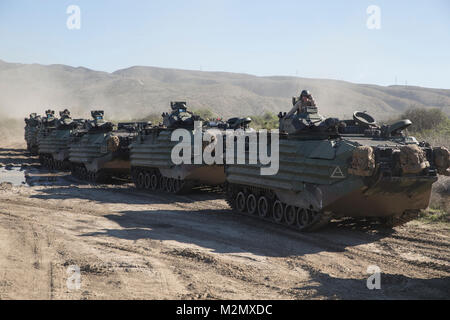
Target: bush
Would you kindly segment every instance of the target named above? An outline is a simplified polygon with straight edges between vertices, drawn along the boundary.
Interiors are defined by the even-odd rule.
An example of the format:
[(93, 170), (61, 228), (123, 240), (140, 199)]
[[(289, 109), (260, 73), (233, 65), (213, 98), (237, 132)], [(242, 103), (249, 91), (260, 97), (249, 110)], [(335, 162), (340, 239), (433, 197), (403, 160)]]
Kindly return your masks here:
[(419, 218), (422, 222), (429, 223), (450, 223), (450, 215), (449, 213), (442, 210), (430, 209), (430, 208), (426, 210), (422, 210), (420, 214), (419, 213)]
[(205, 109), (195, 109), (191, 111), (194, 113), (194, 114), (199, 116), (206, 121), (210, 120), (211, 121), (221, 117), (219, 117), (219, 116), (209, 109), (203, 108)]
[(450, 147), (450, 120), (446, 114), (439, 109), (435, 108), (431, 109), (419, 108), (414, 108), (405, 112), (397, 119), (388, 122), (393, 123), (401, 119), (410, 119), (414, 124), (407, 130), (420, 141), (426, 141), (430, 143), (434, 146), (441, 146)]
[(271, 112), (267, 111), (261, 116), (249, 116), (252, 120), (251, 127), (255, 128), (256, 129), (275, 129), (279, 127), (279, 119), (277, 115)]
[(448, 121), (448, 117), (443, 113), (441, 109), (435, 108), (430, 109), (420, 108), (413, 108), (403, 113), (401, 116), (402, 119), (410, 119), (414, 123), (411, 127), (411, 131), (420, 132), (436, 128)]

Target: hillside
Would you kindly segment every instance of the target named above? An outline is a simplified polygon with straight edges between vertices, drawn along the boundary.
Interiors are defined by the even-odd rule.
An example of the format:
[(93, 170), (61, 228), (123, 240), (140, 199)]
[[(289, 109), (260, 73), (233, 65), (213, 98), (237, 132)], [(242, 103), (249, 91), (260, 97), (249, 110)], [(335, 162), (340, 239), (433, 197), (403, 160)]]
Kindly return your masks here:
[(446, 114), (450, 114), (450, 89), (433, 89), (417, 87), (393, 86), (386, 87), (373, 85), (355, 84), (343, 81), (289, 77), (260, 77), (244, 74), (180, 70), (151, 67), (133, 67), (109, 73), (92, 70), (81, 67), (73, 67), (62, 65), (17, 64), (0, 61), (0, 114), (12, 117), (23, 117), (32, 111), (41, 113), (47, 108), (62, 109), (68, 106), (76, 116), (88, 116), (90, 110), (94, 108), (105, 109), (109, 118), (134, 118), (153, 113), (160, 113), (168, 109), (169, 100), (187, 100), (193, 109), (208, 108), (225, 117), (236, 115), (261, 114), (265, 111), (287, 111), (291, 106), (291, 97), (299, 93), (300, 89), (306, 88), (312, 92), (319, 106), (321, 113), (327, 116), (350, 116), (354, 109), (369, 111), (376, 117), (385, 119), (401, 113), (412, 106), (441, 108)]

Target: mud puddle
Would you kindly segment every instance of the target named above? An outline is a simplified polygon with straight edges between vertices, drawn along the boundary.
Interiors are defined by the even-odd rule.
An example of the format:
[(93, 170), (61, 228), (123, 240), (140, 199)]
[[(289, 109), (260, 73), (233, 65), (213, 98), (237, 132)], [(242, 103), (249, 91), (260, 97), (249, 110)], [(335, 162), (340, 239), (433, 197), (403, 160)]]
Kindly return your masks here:
[(71, 183), (66, 179), (71, 176), (69, 172), (55, 172), (39, 168), (31, 167), (25, 170), (25, 177), (27, 185), (32, 186), (40, 186), (63, 185), (68, 185)]
[(66, 177), (71, 175), (66, 172), (52, 172), (47, 170), (34, 167), (10, 166), (0, 167), (0, 184), (3, 183), (11, 184), (14, 186), (48, 186), (57, 184), (62, 185), (66, 185), (71, 184)]
[(27, 183), (25, 175), (25, 171), (23, 171), (21, 167), (0, 167), (0, 183), (10, 183), (15, 186), (26, 185)]

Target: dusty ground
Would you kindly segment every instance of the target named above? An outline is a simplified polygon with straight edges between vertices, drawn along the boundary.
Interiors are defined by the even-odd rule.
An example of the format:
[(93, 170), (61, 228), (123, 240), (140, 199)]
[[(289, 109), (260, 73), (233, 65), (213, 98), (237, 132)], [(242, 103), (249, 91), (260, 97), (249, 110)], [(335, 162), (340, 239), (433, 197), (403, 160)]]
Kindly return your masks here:
[[(53, 174), (35, 167), (35, 160), (26, 156), (24, 151), (15, 144), (0, 148), (0, 163), (4, 166), (13, 165), (21, 167), (31, 185), (12, 186), (4, 183), (0, 185), (0, 299), (155, 299), (206, 298), (217, 299), (373, 299), (450, 298), (450, 229), (447, 224), (426, 224), (415, 221), (391, 231), (374, 224), (350, 221), (335, 221), (319, 233), (301, 234), (232, 214), (220, 195), (204, 191), (188, 196), (172, 196), (139, 192), (126, 184), (104, 185), (91, 185), (83, 183), (65, 174)], [(381, 290), (368, 290), (366, 285), (368, 265), (378, 265), (381, 270)], [(69, 276), (66, 269), (71, 265), (78, 265), (81, 271), (81, 289), (69, 290), (66, 283)]]

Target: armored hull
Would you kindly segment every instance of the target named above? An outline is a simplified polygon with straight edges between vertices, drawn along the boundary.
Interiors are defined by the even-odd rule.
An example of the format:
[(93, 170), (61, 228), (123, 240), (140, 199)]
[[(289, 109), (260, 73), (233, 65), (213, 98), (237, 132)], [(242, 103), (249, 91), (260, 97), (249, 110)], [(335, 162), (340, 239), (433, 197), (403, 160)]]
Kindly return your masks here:
[(45, 144), (45, 141), (51, 134), (55, 129), (55, 127), (47, 127), (43, 126), (38, 130), (37, 135), (37, 144), (38, 154), (40, 153), (41, 145)]
[(39, 153), (40, 144), (45, 142), (43, 141), (56, 129), (57, 125), (58, 119), (54, 117), (55, 111), (51, 110), (46, 110), (46, 117), (42, 119), (41, 123), (39, 125), (38, 130), (36, 135), (37, 147), (37, 153)]
[(71, 136), (71, 130), (54, 130), (47, 136), (41, 139), (39, 146), (39, 153), (42, 159), (43, 164), (48, 166), (52, 168), (63, 169), (64, 163), (68, 158), (69, 144)]
[(29, 117), (24, 119), (26, 124), (24, 137), (27, 144), (27, 150), (33, 155), (37, 155), (38, 151), (38, 144), (37, 137), (39, 129), (42, 123), (42, 118), (38, 115), (35, 113), (31, 113)]
[[(233, 118), (225, 122), (220, 120), (203, 122), (200, 117), (187, 110), (186, 102), (171, 102), (172, 113), (163, 113), (163, 124), (157, 127), (149, 128), (141, 131), (138, 137), (131, 147), (131, 162), (132, 178), (138, 189), (159, 190), (177, 194), (189, 192), (194, 187), (203, 185), (212, 186), (222, 185), (225, 181), (224, 165), (220, 164), (208, 164), (204, 161), (202, 156), (206, 146), (216, 144), (218, 138), (222, 139), (222, 135), (226, 129), (247, 129), (251, 119), (247, 118)], [(183, 150), (190, 154), (183, 154), (183, 160), (178, 163), (174, 163), (172, 155), (175, 145), (184, 145)], [(172, 133), (181, 128), (186, 135), (181, 142), (171, 141)], [(205, 132), (211, 135), (211, 142), (202, 142)], [(201, 136), (199, 146), (195, 145), (196, 136)], [(197, 160), (200, 155), (200, 161)], [(197, 152), (202, 154), (194, 154)]]
[[(438, 171), (446, 169), (439, 166), (436, 156), (443, 148), (433, 148), (424, 142), (420, 144), (413, 138), (396, 133), (391, 135), (382, 135), (376, 130), (368, 131), (367, 128), (352, 121), (347, 121), (347, 126), (333, 132), (315, 130), (311, 127), (291, 133), (281, 133), (279, 143), (279, 172), (274, 176), (261, 176), (258, 165), (226, 165), (225, 169), (227, 182), (227, 200), (231, 207), (238, 212), (252, 215), (304, 231), (314, 230), (324, 225), (333, 217), (377, 217), (392, 226), (404, 223), (415, 217), (421, 209), (427, 208), (430, 198), (432, 184), (436, 181)], [(444, 151), (444, 158), (448, 160), (448, 151)]]
[(82, 130), (74, 129), (59, 129), (51, 131), (51, 133), (41, 139), (39, 146), (39, 154), (41, 162), (43, 165), (51, 169), (58, 169), (63, 170), (70, 169), (69, 154), (69, 149), (70, 145), (79, 141), (84, 133)]
[(72, 120), (70, 117), (70, 111), (66, 109), (60, 112), (61, 118), (55, 121), (55, 128), (52, 127), (42, 131), (42, 135), (39, 140), (39, 153), (41, 164), (50, 169), (58, 169), (62, 170), (70, 168), (68, 159), (69, 157), (69, 144), (76, 140), (84, 121), (83, 119)]
[[(165, 128), (153, 128), (145, 133), (141, 133), (140, 137), (131, 145), (131, 155), (132, 177), (137, 187), (152, 190), (162, 190), (174, 193), (181, 193), (189, 191), (192, 187), (203, 185), (216, 186), (225, 183), (225, 175), (223, 165), (194, 164), (194, 153), (191, 154), (191, 164), (174, 164), (172, 160), (171, 155), (173, 148), (178, 142), (171, 141), (171, 135), (174, 130)], [(191, 135), (190, 149), (194, 150), (193, 140), (194, 142), (193, 131), (190, 131)]]
[(36, 127), (26, 126), (25, 129), (25, 138), (27, 145), (27, 150), (30, 151), (33, 155), (37, 155), (38, 151), (38, 141), (37, 137), (38, 133), (38, 128)]
[(101, 181), (113, 176), (118, 177), (125, 177), (129, 175), (130, 171), (130, 163), (128, 146), (131, 140), (135, 137), (134, 133), (112, 131), (110, 132), (91, 132), (87, 133), (82, 137), (77, 142), (70, 144), (69, 155), (69, 160), (71, 163), (73, 174), (81, 178), (96, 182)]

